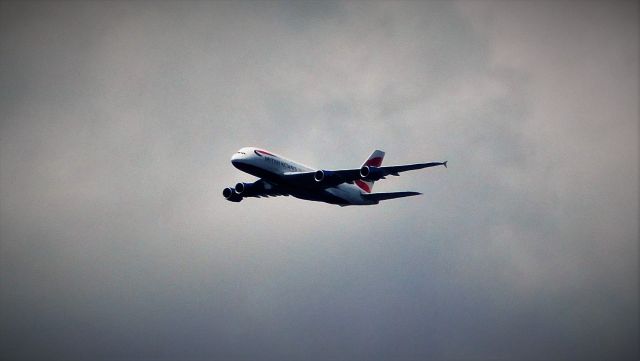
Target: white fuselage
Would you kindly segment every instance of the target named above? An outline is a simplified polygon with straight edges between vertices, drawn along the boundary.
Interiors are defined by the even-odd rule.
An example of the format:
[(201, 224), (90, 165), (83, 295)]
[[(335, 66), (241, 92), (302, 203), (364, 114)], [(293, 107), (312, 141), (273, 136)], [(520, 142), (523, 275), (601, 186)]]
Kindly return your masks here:
[[(317, 170), (307, 166), (288, 159), (279, 155), (257, 148), (251, 147), (246, 147), (241, 149), (232, 156), (231, 161), (234, 166), (243, 171), (276, 184), (280, 183), (286, 173), (313, 172)], [(362, 191), (357, 185), (346, 183), (320, 190), (300, 189), (299, 192), (294, 191), (290, 194), (301, 199), (324, 201), (327, 196), (332, 198), (335, 197), (340, 205), (365, 205), (376, 204), (377, 202), (362, 198)]]

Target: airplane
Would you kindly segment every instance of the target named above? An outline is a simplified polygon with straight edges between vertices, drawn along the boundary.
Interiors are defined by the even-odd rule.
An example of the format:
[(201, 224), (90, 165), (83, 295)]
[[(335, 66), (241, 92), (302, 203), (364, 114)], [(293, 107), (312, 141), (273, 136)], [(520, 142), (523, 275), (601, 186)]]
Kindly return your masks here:
[(383, 200), (419, 195), (419, 192), (409, 192), (371, 193), (375, 181), (383, 179), (390, 175), (398, 177), (400, 172), (437, 166), (441, 165), (447, 167), (447, 161), (393, 166), (381, 166), (386, 152), (375, 150), (367, 159), (360, 168), (337, 170), (315, 169), (262, 149), (253, 147), (244, 147), (237, 151), (230, 159), (233, 166), (260, 179), (252, 183), (239, 182), (233, 187), (224, 188), (223, 195), (225, 199), (232, 202), (239, 202), (248, 197), (256, 197), (291, 196), (304, 200), (324, 202), (341, 206), (358, 205), (374, 205)]

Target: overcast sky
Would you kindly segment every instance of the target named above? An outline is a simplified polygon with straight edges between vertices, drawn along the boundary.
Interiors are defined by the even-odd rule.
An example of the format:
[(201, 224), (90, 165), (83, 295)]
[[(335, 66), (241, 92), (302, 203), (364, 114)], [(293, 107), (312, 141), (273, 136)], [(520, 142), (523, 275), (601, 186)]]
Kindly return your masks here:
[[(0, 10), (0, 359), (112, 359), (337, 360), (634, 359), (638, 357), (638, 3), (634, 1), (375, 2), (1, 2)], [(288, 198), (249, 199), (236, 204), (223, 200), (222, 188), (256, 179), (233, 168), (228, 158), (242, 146), (258, 146), (323, 169), (358, 167), (374, 148), (386, 150), (385, 164), (449, 160), (449, 166), (407, 173), (375, 184), (374, 191), (416, 190), (425, 195), (363, 207), (340, 207)]]

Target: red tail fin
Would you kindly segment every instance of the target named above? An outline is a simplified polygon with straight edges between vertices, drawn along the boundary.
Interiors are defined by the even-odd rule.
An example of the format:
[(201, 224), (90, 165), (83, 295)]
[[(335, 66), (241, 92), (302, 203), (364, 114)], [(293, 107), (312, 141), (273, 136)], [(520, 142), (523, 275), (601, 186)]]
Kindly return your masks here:
[[(375, 150), (368, 158), (363, 164), (362, 166), (379, 167), (382, 165), (382, 161), (386, 153), (380, 150)], [(356, 180), (355, 184), (362, 189), (365, 193), (371, 193), (373, 187), (374, 181)]]

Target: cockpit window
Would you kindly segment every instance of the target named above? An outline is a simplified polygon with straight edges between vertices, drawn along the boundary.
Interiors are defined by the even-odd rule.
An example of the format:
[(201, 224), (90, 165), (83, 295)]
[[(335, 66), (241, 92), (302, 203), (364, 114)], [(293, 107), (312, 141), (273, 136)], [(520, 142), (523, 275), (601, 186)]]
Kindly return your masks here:
[(246, 155), (246, 153), (241, 151), (239, 151), (235, 154), (241, 154)]

